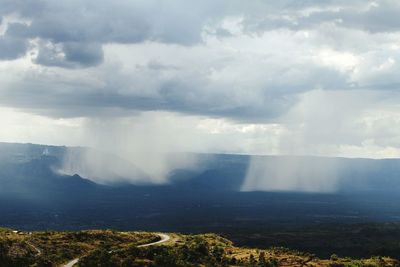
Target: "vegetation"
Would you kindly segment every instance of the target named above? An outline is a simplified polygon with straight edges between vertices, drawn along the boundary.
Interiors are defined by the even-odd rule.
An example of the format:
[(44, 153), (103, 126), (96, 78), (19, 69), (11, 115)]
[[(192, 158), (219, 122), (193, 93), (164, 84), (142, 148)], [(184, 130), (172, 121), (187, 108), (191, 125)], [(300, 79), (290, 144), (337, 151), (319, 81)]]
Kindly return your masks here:
[(18, 266), (47, 267), (58, 266), (75, 258), (80, 258), (77, 266), (81, 267), (104, 266), (110, 267), (161, 266), (191, 267), (198, 266), (250, 266), (256, 267), (291, 266), (323, 266), (330, 267), (383, 266), (399, 266), (399, 261), (388, 257), (375, 257), (368, 259), (359, 259), (343, 258), (333, 253), (329, 259), (320, 259), (311, 254), (279, 247), (264, 249), (246, 248), (234, 246), (231, 241), (214, 234), (189, 235), (175, 234), (170, 234), (170, 240), (161, 244), (143, 247), (137, 245), (153, 243), (161, 238), (155, 233), (135, 232), (120, 232), (108, 230), (97, 230), (74, 232), (36, 232), (32, 233), (18, 232), (0, 228), (0, 266), (5, 267)]
[(121, 249), (128, 246), (136, 246), (145, 243), (153, 242), (159, 239), (158, 235), (142, 232), (120, 232), (108, 230), (95, 230), (75, 232), (56, 232), (54, 231), (29, 233), (12, 231), (7, 229), (0, 229), (0, 267), (17, 266), (56, 266), (77, 257), (83, 256), (99, 247), (107, 247), (114, 250)]
[(293, 227), (273, 227), (261, 229), (239, 229), (231, 233), (225, 233), (226, 237), (233, 241), (237, 246), (247, 246), (259, 248), (268, 248), (272, 246), (282, 246), (301, 251), (306, 251), (314, 254), (320, 258), (330, 258), (333, 253), (340, 257), (362, 258), (366, 258), (377, 255), (383, 255), (395, 258), (400, 260), (400, 223), (375, 223), (353, 224), (328, 224), (312, 225)]

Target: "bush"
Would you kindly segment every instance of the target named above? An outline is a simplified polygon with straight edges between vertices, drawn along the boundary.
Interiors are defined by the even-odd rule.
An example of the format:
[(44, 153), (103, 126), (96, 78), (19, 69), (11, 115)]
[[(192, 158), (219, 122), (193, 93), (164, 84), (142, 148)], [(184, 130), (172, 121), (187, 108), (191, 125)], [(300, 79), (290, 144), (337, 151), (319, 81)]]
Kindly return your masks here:
[(335, 261), (337, 261), (339, 257), (335, 254), (333, 254), (330, 256), (330, 260)]

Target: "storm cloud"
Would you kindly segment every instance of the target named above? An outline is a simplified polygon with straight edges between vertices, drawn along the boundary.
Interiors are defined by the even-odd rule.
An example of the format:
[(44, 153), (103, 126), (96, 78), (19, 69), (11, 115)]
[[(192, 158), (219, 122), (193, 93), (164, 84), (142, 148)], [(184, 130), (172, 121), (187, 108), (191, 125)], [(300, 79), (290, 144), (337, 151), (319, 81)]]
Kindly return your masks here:
[[(131, 1), (127, 2), (101, 1), (11, 1), (1, 0), (2, 34), (0, 38), (0, 60), (24, 59), (32, 66), (23, 71), (8, 72), (0, 93), (1, 105), (28, 109), (47, 116), (68, 117), (92, 116), (104, 110), (130, 114), (137, 111), (159, 110), (232, 119), (243, 122), (270, 122), (284, 114), (299, 100), (299, 94), (316, 89), (339, 90), (366, 89), (377, 90), (398, 88), (398, 53), (397, 44), (398, 26), (395, 17), (400, 6), (394, 1), (373, 2), (357, 1), (284, 1), (277, 3), (265, 1), (254, 1), (245, 4), (239, 1)], [(158, 66), (174, 66), (165, 69)]]

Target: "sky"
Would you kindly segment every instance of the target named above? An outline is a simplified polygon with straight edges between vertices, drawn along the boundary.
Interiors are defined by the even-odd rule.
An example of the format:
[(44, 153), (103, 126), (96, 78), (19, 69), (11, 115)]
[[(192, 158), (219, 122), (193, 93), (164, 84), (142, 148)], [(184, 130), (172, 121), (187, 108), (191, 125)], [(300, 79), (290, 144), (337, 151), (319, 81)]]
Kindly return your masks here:
[(400, 2), (356, 0), (321, 1), (303, 0), (294, 1), (180, 0), (81, 1), (23, 0), (0, 0), (0, 141), (99, 147), (143, 160), (178, 151), (330, 156), (381, 158), (400, 157), (400, 19)]

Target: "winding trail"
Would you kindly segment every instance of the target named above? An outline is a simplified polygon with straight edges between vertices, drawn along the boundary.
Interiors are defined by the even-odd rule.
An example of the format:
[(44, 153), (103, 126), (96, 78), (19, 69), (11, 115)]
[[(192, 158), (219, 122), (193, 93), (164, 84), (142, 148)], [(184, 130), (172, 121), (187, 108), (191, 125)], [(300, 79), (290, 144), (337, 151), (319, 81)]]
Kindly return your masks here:
[(159, 236), (160, 236), (161, 240), (154, 242), (150, 243), (137, 246), (138, 247), (146, 247), (155, 245), (159, 244), (164, 243), (170, 240), (172, 238), (169, 235), (161, 233), (156, 234)]
[(79, 259), (80, 258), (77, 258), (73, 260), (62, 266), (65, 267), (71, 267), (74, 266), (77, 262), (78, 264)]
[(35, 250), (37, 254), (36, 255), (36, 256), (40, 256), (42, 253), (42, 252), (39, 248), (34, 245), (29, 241), (25, 241), (26, 243), (27, 244)]
[[(150, 243), (144, 244), (137, 246), (138, 247), (147, 247), (164, 243), (170, 240), (172, 238), (168, 235), (163, 233), (157, 233), (157, 234), (161, 239), (158, 241)], [(61, 266), (64, 267), (72, 267), (76, 264), (78, 263), (80, 258), (76, 258)]]

